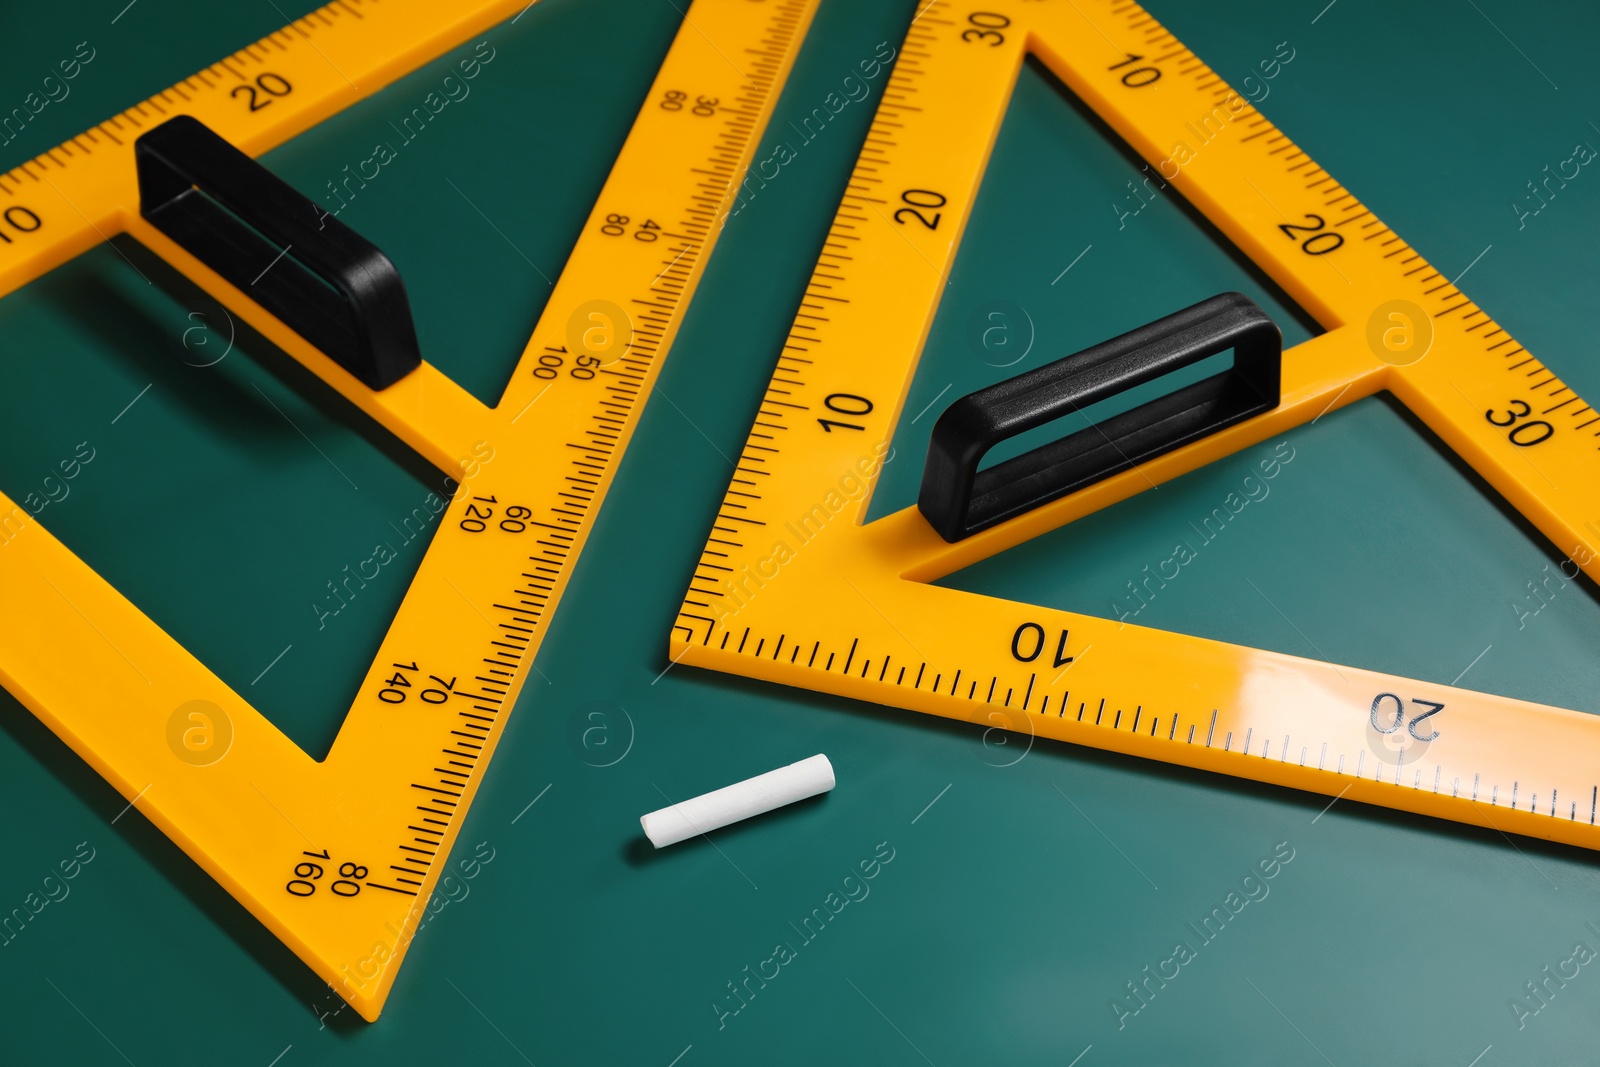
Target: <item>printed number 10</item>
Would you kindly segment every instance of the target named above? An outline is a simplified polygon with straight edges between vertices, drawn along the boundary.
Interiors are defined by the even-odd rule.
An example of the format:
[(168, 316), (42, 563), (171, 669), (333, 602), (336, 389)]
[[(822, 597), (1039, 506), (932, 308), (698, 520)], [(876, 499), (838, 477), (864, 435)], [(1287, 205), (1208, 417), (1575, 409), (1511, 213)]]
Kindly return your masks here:
[[(868, 414), (874, 409), (874, 405), (869, 399), (853, 394), (836, 393), (826, 396), (824, 403), (829, 410), (843, 415), (862, 416)], [(832, 433), (835, 428), (860, 431), (865, 429), (863, 425), (819, 417), (817, 420), (826, 432)]]

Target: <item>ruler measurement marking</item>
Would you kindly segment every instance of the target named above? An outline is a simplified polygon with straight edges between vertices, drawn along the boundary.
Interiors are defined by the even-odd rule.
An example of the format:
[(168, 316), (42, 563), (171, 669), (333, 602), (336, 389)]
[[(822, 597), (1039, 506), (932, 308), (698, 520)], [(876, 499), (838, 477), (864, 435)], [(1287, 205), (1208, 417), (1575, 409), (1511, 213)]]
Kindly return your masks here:
[[(396, 845), (401, 854), (389, 868), (404, 875), (393, 885), (374, 880), (363, 883), (373, 888), (415, 897), (420, 893), (400, 887), (408, 884), (421, 890), (432, 860), (454, 835), (450, 828), (470, 793), (473, 770), (487, 749), (500, 703), (512, 693), (535, 631), (529, 628), (544, 614), (540, 606), (524, 615), (521, 609), (497, 603), (494, 608), (510, 612), (514, 623), (500, 622), (490, 631), (499, 636), (488, 641), (489, 656), (482, 659), (494, 677), (477, 676), (486, 692), (454, 694), (482, 702), (471, 706), (488, 715), (464, 711), (456, 713), (471, 734), (456, 729), (447, 732), (456, 739), (440, 752), (460, 759), (447, 759), (432, 772), (440, 776), (438, 786), (413, 781), (409, 787), (427, 793), (427, 802), (412, 809), (440, 816), (406, 824), (406, 830), (426, 836), (411, 839), (429, 846)], [(8, 196), (41, 180), (40, 173), (52, 168), (68, 171), (91, 153), (103, 134), (107, 144), (126, 151), (123, 135), (130, 128), (136, 131), (176, 110), (197, 103), (204, 93), (226, 95), (233, 81), (241, 84), (264, 63), (305, 55), (299, 41), (310, 43), (311, 36), (338, 29), (346, 21), (362, 22), (368, 18), (342, 0), (335, 5), (316, 12), (291, 24), (298, 37), (281, 29), (179, 84), (137, 104), (85, 134), (17, 166), (0, 181)], [(709, 228), (693, 220), (701, 216), (708, 222), (731, 193), (737, 162), (754, 151), (755, 124), (731, 114), (725, 127), (703, 131), (711, 148), (707, 159), (699, 161), (722, 179), (721, 187), (711, 182), (692, 182), (683, 210), (690, 218), (677, 227), (697, 236), (675, 238), (685, 242), (682, 267), (672, 266), (638, 291), (653, 292), (659, 299), (635, 301), (657, 309), (638, 317), (643, 321), (637, 333), (644, 341), (633, 346), (638, 355), (625, 357), (624, 363), (645, 367), (677, 323), (683, 300), (692, 285)], [(535, 568), (558, 584), (534, 589), (513, 586), (513, 595), (543, 600), (565, 580), (570, 552), (585, 527), (597, 496), (613, 470), (616, 447), (630, 429), (640, 390), (611, 387), (603, 396), (620, 397), (623, 402), (605, 401), (596, 420), (605, 429), (582, 435), (591, 445), (573, 444), (582, 454), (600, 459), (598, 464), (574, 462), (575, 472), (592, 471), (600, 478), (567, 477), (564, 484), (577, 487), (576, 491), (562, 490), (555, 495), (557, 506), (546, 508), (546, 516), (554, 521), (545, 537), (567, 542), (564, 546), (541, 538), (542, 558), (556, 566)], [(764, 57), (753, 65), (758, 71), (747, 80), (752, 87), (741, 95), (743, 116), (769, 115), (775, 99), (776, 75), (797, 47), (798, 35), (814, 10), (815, 3), (785, 3), (776, 14), (763, 14), (753, 31)], [(691, 61), (683, 57), (699, 48), (694, 36), (680, 27), (658, 80)], [(611, 380), (642, 386), (644, 375), (606, 368)], [(386, 982), (374, 997), (357, 1006), (373, 1017), (387, 988)], [(331, 980), (337, 980), (332, 959), (318, 960), (306, 955)], [(645, 109), (635, 123), (635, 130), (648, 123), (668, 121)], [(316, 80), (300, 78), (295, 67), (284, 68), (300, 90)], [(452, 30), (430, 30), (433, 34), (455, 33), (465, 38), (473, 28), (468, 22)], [(31, 261), (48, 270), (52, 252), (35, 255)], [(625, 148), (616, 165), (621, 169), (630, 158), (640, 159), (638, 149), (631, 158)], [(19, 275), (14, 264), (6, 264), (12, 286)], [(397, 8), (383, 8), (373, 14), (381, 18)], [(278, 130), (274, 135), (280, 140), (296, 131)], [(582, 239), (572, 258), (576, 260), (586, 241)], [(405, 18), (410, 8), (401, 4), (398, 9)], [(306, 90), (315, 104), (317, 90)], [(295, 108), (304, 97), (297, 96), (290, 106)]]
[[(1360, 263), (1390, 264), (1393, 268), (1386, 276), (1404, 287), (1399, 292), (1423, 296), (1436, 317), (1449, 316), (1450, 326), (1441, 325), (1440, 329), (1476, 335), (1483, 340), (1483, 349), (1488, 352), (1498, 352), (1523, 359), (1513, 368), (1522, 372), (1523, 388), (1549, 398), (1542, 406), (1541, 415), (1567, 412), (1562, 428), (1594, 429), (1600, 417), (1544, 366), (1525, 354), (1486, 313), (1464, 297), (1450, 282), (1427, 264), (1394, 230), (1387, 226), (1279, 131), (1251, 107), (1244, 115), (1232, 120), (1241, 129), (1230, 132), (1225, 144), (1232, 146), (1256, 145), (1252, 151), (1266, 160), (1278, 159), (1274, 173), (1294, 176), (1295, 188), (1304, 188), (1337, 217), (1327, 219), (1332, 225), (1361, 235), (1363, 241), (1355, 242), (1346, 237), (1346, 249), (1362, 248)], [(841, 373), (833, 355), (834, 342), (828, 332), (835, 307), (846, 308), (852, 297), (860, 301), (860, 285), (851, 281), (854, 245), (862, 240), (890, 240), (877, 237), (870, 216), (861, 213), (864, 205), (862, 194), (874, 190), (899, 172), (899, 155), (906, 145), (914, 145), (922, 135), (917, 133), (914, 121), (896, 121), (892, 133), (875, 121), (851, 176), (826, 243), (820, 253), (791, 328), (789, 340), (776, 365), (778, 369), (769, 380), (767, 399), (755, 424), (756, 429), (766, 431), (758, 440), (747, 441), (743, 459), (754, 464), (766, 464), (770, 457), (773, 467), (761, 474), (781, 473), (785, 479), (796, 477), (784, 457), (772, 435), (778, 432), (788, 413), (771, 405), (783, 402), (775, 398), (803, 400), (814, 395), (804, 383), (787, 379), (785, 359), (799, 358), (790, 353), (802, 353), (807, 359), (808, 377), (823, 381)], [(723, 512), (737, 511), (742, 515), (774, 520), (766, 511), (772, 491), (746, 479), (730, 486)], [(976, 681), (969, 682), (969, 694), (959, 694), (959, 673), (948, 693), (941, 688), (943, 673), (949, 673), (948, 667), (943, 672), (936, 669), (933, 688), (938, 697), (887, 697), (886, 702), (901, 703), (902, 699), (915, 702), (910, 705), (924, 711), (937, 710), (942, 714), (970, 718), (971, 714), (928, 704), (929, 699), (939, 702), (966, 699), (975, 700)], [(1379, 762), (1371, 779), (1365, 779), (1364, 754), (1358, 745), (1346, 747), (1348, 742), (1338, 741), (1338, 745), (1358, 754), (1354, 775), (1362, 782), (1401, 786), (1406, 768), (1413, 773), (1412, 790), (1420, 792), (1423, 769), (1413, 764), (1408, 768), (1402, 754), (1391, 783), (1383, 773), (1384, 762)], [(1031, 708), (1031, 678), (1018, 671), (1013, 675), (993, 675), (988, 695), (992, 705), (996, 693), (1004, 692), (1007, 685), (1015, 681), (1015, 692), (1029, 691), (1023, 698), (1025, 708)], [(689, 614), (687, 606), (681, 620), (687, 640), (702, 632), (706, 636), (697, 644), (709, 648), (711, 635), (722, 625), (714, 619)], [(714, 538), (708, 542), (703, 563), (720, 560), (730, 564), (743, 555), (744, 543), (723, 541), (729, 552), (715, 547), (720, 543)], [(1520, 814), (1548, 814), (1558, 818), (1558, 789), (1552, 787), (1552, 801), (1547, 811), (1539, 810), (1536, 802), (1515, 805)], [(1227, 737), (1224, 750), (1231, 755), (1253, 755), (1253, 726), (1247, 727), (1241, 753), (1231, 753), (1231, 741), (1234, 731), (1225, 726), (1245, 724), (1224, 724)], [(890, 115), (897, 120), (914, 120), (919, 117), (899, 108), (895, 99), (880, 103), (878, 116)], [(859, 698), (864, 691), (842, 688), (842, 682), (819, 683), (817, 687)], [(1302, 744), (1298, 767), (1307, 767), (1310, 745), (1318, 743), (1314, 735), (1309, 738), (1301, 734)], [(1292, 736), (1285, 734), (1277, 763), (1289, 766)], [(1205, 742), (1211, 748), (1219, 722), (1219, 709), (1214, 709)], [(1150, 139), (1158, 142), (1163, 138), (1142, 122), (1131, 123)], [(1329, 743), (1322, 740), (1317, 770), (1325, 772)], [(1591, 824), (1600, 805), (1600, 786), (1592, 789)], [(981, 661), (959, 669), (973, 675), (989, 672)], [(1174, 742), (1182, 716), (1173, 714), (1168, 739)], [(1438, 795), (1442, 779), (1442, 765), (1437, 765), (1433, 792)], [(1337, 775), (1345, 775), (1345, 753), (1337, 753)], [(1260, 756), (1270, 761), (1271, 744), (1269, 735), (1264, 741)], [(1121, 741), (1094, 741), (1097, 746), (1124, 749)], [(1197, 74), (1196, 78), (1210, 85), (1220, 85), (1220, 78)], [(700, 660), (705, 665), (737, 670), (716, 659)], [(1064, 718), (1068, 703), (1063, 696), (1057, 718), (1063, 718), (1063, 730), (1067, 729)], [(1226, 216), (1226, 197), (1219, 197), (1214, 189), (1206, 188), (1212, 199), (1224, 201), (1222, 212)], [(1137, 709), (1130, 732), (1137, 733), (1142, 720)], [(1190, 725), (1186, 743), (1193, 745), (1197, 725)], [(1120, 713), (1119, 709), (1111, 730), (1120, 731)], [(1152, 725), (1151, 737), (1158, 736), (1158, 718)], [(1052, 701), (1048, 695), (1041, 707), (1041, 716)], [(1225, 96), (1228, 91), (1224, 85), (1216, 91), (1216, 97)], [(713, 572), (705, 571), (714, 577), (705, 581), (706, 585), (717, 586)], [(1081, 701), (1077, 721), (1081, 721), (1086, 704)], [(912, 56), (910, 44), (902, 50), (902, 56)], [(921, 670), (912, 691), (920, 691)], [(919, 48), (918, 54), (925, 59), (933, 54)], [(1102, 697), (1101, 711), (1096, 716), (1097, 723), (1102, 718), (1105, 701)], [(1272, 274), (1274, 266), (1263, 259), (1262, 264)], [(878, 652), (873, 652), (868, 662), (878, 662)], [(958, 183), (949, 181), (948, 188), (958, 188)], [(1129, 5), (1125, 11), (1138, 11), (1135, 5)], [(1158, 26), (1151, 30), (1156, 35), (1163, 33)], [(1238, 241), (1237, 233), (1229, 229), (1229, 235)], [(1257, 776), (1260, 772), (1233, 772)], [(723, 568), (722, 573), (732, 573), (733, 568)], [(819, 375), (815, 370), (818, 366), (825, 370)], [(1069, 736), (1056, 731), (1051, 736)], [(1187, 60), (1179, 60), (1181, 64), (1188, 68)], [(788, 499), (779, 494), (773, 500)], [(1213, 221), (1222, 222), (1214, 213)], [(1079, 74), (1089, 73), (1080, 67)], [(869, 695), (868, 699), (885, 699)], [(951, 197), (953, 206), (958, 198)], [(1459, 793), (1459, 778), (1455, 779)], [(1520, 792), (1513, 795), (1520, 800)], [(1568, 787), (1563, 782), (1558, 788)]]
[[(608, 446), (620, 439), (621, 434), (590, 430), (585, 435), (603, 445), (599, 449), (569, 442), (569, 447), (583, 453), (601, 457), (598, 463), (576, 458), (570, 462), (581, 471), (593, 471), (602, 477), (609, 473), (614, 450)], [(680, 305), (683, 285), (675, 284), (668, 289), (653, 283), (647, 288), (661, 294), (660, 299), (631, 298), (634, 304), (655, 308), (670, 313), (666, 315), (647, 313), (639, 317), (648, 322), (661, 324), (665, 329), (671, 322), (670, 314), (675, 314)], [(624, 412), (630, 419), (637, 406), (633, 403), (639, 391), (611, 384), (604, 392), (623, 398), (621, 403), (600, 399), (602, 413), (590, 417), (610, 428), (621, 430), (627, 426), (626, 420), (604, 412), (608, 410)], [(560, 569), (553, 571), (552, 585), (539, 585), (540, 592), (527, 591), (529, 595), (545, 601), (561, 580), (569, 555), (565, 548), (540, 539), (538, 543), (559, 553), (553, 560)], [(545, 509), (559, 524), (583, 517), (581, 512), (576, 512), (565, 506), (550, 506)], [(561, 500), (571, 500), (586, 513), (593, 494), (586, 491), (579, 493), (558, 491), (555, 496)], [(635, 385), (642, 384), (642, 377), (610, 368), (602, 368), (602, 372)], [(703, 201), (719, 208), (728, 191), (725, 185), (714, 199), (691, 194), (690, 201)], [(556, 532), (551, 535), (569, 541), (574, 537), (554, 524), (541, 522), (534, 524)], [(596, 478), (579, 479), (568, 477), (567, 481), (580, 485), (597, 486), (602, 483)], [(678, 272), (685, 278), (692, 277), (692, 271), (696, 269), (698, 256)], [(532, 634), (532, 630), (502, 622), (500, 629)], [(495, 608), (511, 612), (518, 621), (529, 621), (515, 614), (516, 608), (496, 603)], [(651, 340), (659, 340), (662, 335), (646, 329), (636, 331), (651, 336)], [(701, 244), (697, 240), (684, 239), (697, 252)], [(506, 690), (489, 686), (492, 692), (505, 696)], [(743, 145), (747, 138), (724, 138)], [(500, 700), (478, 694), (480, 698), (499, 704)], [(748, 628), (740, 644), (741, 652), (749, 634)], [(481, 682), (492, 681), (479, 676), (475, 679)], [(536, 567), (537, 570), (551, 571), (551, 568)], [(760, 655), (762, 641), (758, 645), (756, 654)], [(661, 280), (662, 275), (657, 275), (656, 282)], [(514, 636), (512, 640), (525, 640)], [(690, 168), (695, 173), (700, 168)], [(694, 229), (693, 224), (684, 227)], [(502, 642), (490, 642), (497, 645)]]

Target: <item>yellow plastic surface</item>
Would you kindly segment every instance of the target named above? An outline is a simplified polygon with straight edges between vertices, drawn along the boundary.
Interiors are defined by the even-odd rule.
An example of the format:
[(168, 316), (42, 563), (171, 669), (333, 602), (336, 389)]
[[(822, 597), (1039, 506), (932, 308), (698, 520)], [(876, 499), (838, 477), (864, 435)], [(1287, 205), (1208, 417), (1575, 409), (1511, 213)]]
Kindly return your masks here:
[[(384, 392), (371, 391), (140, 219), (131, 143), (140, 130), (180, 112), (194, 115), (252, 155), (265, 151), (527, 5), (525, 0), (477, 0), (441, 5), (419, 0), (348, 1), (317, 12), (0, 178), (0, 202), (27, 207), (41, 225), (0, 251), (0, 293), (11, 290), (119, 231), (134, 235), (461, 484), (325, 762), (311, 758), (10, 500), (0, 497), (0, 681), (370, 1020), (377, 1017), (576, 559), (720, 229), (720, 217), (750, 158), (815, 9), (815, 0), (695, 0), (498, 406), (489, 409), (427, 363)], [(256, 76), (265, 61), (295, 90), (251, 113), (230, 90)], [(689, 115), (658, 107), (665, 91), (688, 87), (721, 101), (713, 114)], [(637, 220), (624, 236), (602, 231), (611, 213)], [(646, 218), (660, 225), (655, 241), (632, 236)], [(743, 56), (742, 74), (724, 57)]]
[[(912, 25), (668, 645), (675, 661), (1591, 848), (1599, 847), (1600, 719), (1585, 714), (938, 587), (928, 582), (1380, 390), (1390, 390), (1591, 577), (1600, 577), (1594, 540), (1600, 416), (1142, 9), (1127, 0), (935, 0)], [(882, 463), (1022, 62), (1032, 52), (1328, 331), (1284, 353), (1282, 404), (1264, 414), (952, 545), (944, 542), (913, 507), (863, 526), (870, 485)], [(941, 213), (935, 228), (903, 210)]]

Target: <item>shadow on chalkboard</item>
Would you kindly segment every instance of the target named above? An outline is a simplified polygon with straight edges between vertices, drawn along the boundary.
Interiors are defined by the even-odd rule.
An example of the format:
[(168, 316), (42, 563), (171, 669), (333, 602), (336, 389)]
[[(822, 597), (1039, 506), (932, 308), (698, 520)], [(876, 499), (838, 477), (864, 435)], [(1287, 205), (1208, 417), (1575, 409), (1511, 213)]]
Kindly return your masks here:
[(125, 234), (108, 242), (121, 257), (112, 266), (128, 263), (183, 311), (168, 319), (120, 290), (111, 280), (95, 270), (64, 271), (39, 293), (100, 337), (108, 350), (125, 354), (176, 398), (196, 422), (238, 432), (241, 419), (259, 421), (265, 432), (282, 432), (282, 416), (268, 408), (237, 368), (240, 358), (281, 380), (325, 418), (352, 430), (420, 483), (439, 491), (444, 474), (294, 359), (154, 253)]
[[(1301, 808), (1308, 824), (1322, 815), (1432, 835), (1530, 859), (1546, 859), (1595, 867), (1594, 855), (1589, 850), (1552, 841), (1506, 834), (1497, 830), (1316, 793), (1053, 740), (1040, 737), (1029, 751), (1029, 758), (1058, 763), (1064, 775), (1071, 776), (1076, 768), (1093, 767), (1194, 789)], [(874, 718), (910, 730), (930, 731), (969, 739), (981, 737), (988, 728), (943, 717), (811, 691), (714, 671), (694, 671), (695, 684), (724, 690), (730, 702), (749, 702), (800, 692), (817, 714)], [(710, 847), (712, 843), (735, 840), (737, 834), (760, 832), (774, 821), (799, 818), (819, 797), (660, 851)], [(631, 841), (623, 853), (628, 863), (636, 867), (661, 859), (659, 854), (642, 835)]]
[[(116, 818), (115, 830), (129, 843), (142, 859), (279, 983), (316, 1018), (316, 1006), (339, 1007), (341, 1002), (325, 983), (211, 877), (138, 811), (125, 811), (127, 801), (9, 694), (0, 690), (0, 729), (33, 759), (93, 810), (102, 813), (108, 824)], [(325, 1016), (326, 1028), (345, 1037), (363, 1029), (366, 1024), (352, 1008)]]

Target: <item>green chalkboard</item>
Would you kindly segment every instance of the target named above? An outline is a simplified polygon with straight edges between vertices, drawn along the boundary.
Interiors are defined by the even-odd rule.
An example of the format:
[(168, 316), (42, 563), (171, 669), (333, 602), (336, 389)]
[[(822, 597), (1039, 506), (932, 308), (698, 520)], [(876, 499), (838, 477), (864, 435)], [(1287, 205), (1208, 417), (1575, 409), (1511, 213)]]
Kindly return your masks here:
[[(0, 775), (6, 795), (0, 914), (70, 868), (54, 899), (0, 945), (0, 1064), (729, 1064), (1592, 1063), (1600, 1010), (1600, 882), (1587, 853), (1054, 744), (682, 667), (664, 671), (667, 632), (870, 115), (850, 108), (727, 227), (659, 386), (672, 403), (650, 404), (461, 838), (449, 903), (416, 939), (380, 1022), (361, 1024), (305, 967), (13, 699), (0, 694)], [(440, 476), (256, 337), (214, 368), (192, 367), (182, 333), (216, 305), (135, 244), (119, 239), (0, 301), (0, 490), (21, 498), (83, 445), (93, 456), (39, 520), (314, 755), (323, 754), (425, 546), (419, 537), (335, 618), (310, 608), (328, 582), (438, 486)], [(1582, 172), (1532, 215), (1526, 186), (1582, 143), (1600, 144), (1599, 9), (1569, 2), (1150, 0), (1152, 12), (1236, 85), (1285, 44), (1294, 57), (1256, 90), (1263, 111), (1425, 255), (1462, 287), (1580, 393), (1598, 397), (1600, 177)], [(1561, 557), (1399, 407), (1375, 397), (1286, 435), (1295, 457), (1246, 512), (1142, 612), (1141, 623), (1600, 711), (1600, 603), (1589, 581), (1542, 585)], [(499, 52), (466, 101), (420, 139), (342, 217), (392, 255), (407, 281), (425, 353), (482, 399), (501, 390), (548, 290), (528, 261), (555, 275), (682, 15), (670, 0), (549, 0), (486, 34)], [(1299, 341), (1318, 328), (1174, 200), (1125, 215), (1130, 157), (1047, 73), (1023, 73), (906, 409), (910, 411), (1068, 353), (1227, 288), (1250, 292)], [(303, 13), (307, 5), (97, 0), (6, 10), (0, 113), (87, 40), (95, 57), (0, 153), (8, 168)], [(1243, 479), (1250, 450), (945, 579), (961, 587), (1108, 615), (1128, 582)], [(834, 759), (840, 786), (827, 797), (655, 854), (637, 829), (645, 810), (822, 751)], [(803, 114), (880, 41), (899, 41), (915, 5), (825, 0), (774, 121)], [(267, 165), (313, 194), (433, 75), (427, 68), (269, 154)], [(873, 514), (912, 502), (931, 418), (900, 427)], [(1032, 347), (1013, 369), (973, 342), (971, 323), (1000, 305), (1026, 312)], [(446, 182), (464, 188), (528, 258), (489, 230)], [(1202, 922), (1233, 891), (1249, 902), (1225, 924)], [(877, 874), (850, 893), (842, 880), (865, 860)], [(289, 413), (332, 464), (271, 409)]]

